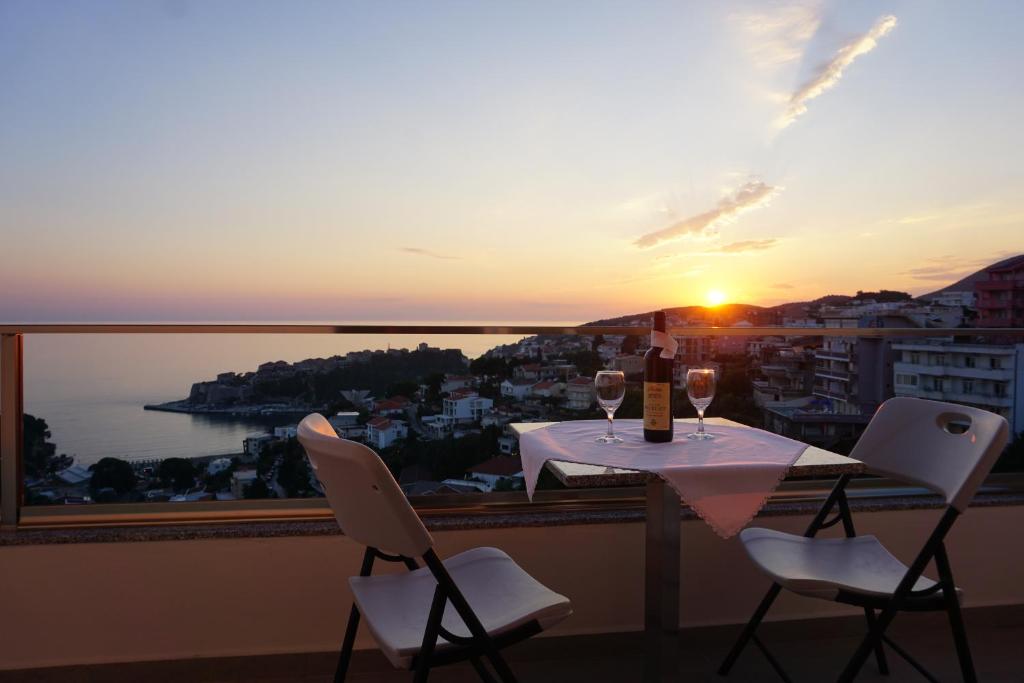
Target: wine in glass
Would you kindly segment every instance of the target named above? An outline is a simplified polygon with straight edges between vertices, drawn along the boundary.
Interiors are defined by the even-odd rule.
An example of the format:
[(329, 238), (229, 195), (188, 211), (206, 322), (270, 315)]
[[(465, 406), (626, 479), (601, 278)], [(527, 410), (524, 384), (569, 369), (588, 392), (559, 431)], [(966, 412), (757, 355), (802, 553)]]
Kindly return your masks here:
[(620, 371), (601, 371), (596, 374), (595, 381), (596, 396), (599, 404), (606, 412), (608, 423), (607, 433), (594, 440), (601, 443), (622, 443), (622, 439), (614, 434), (613, 427), (613, 415), (624, 399), (625, 391), (625, 382), (624, 373)]
[(714, 439), (713, 435), (704, 431), (704, 413), (714, 398), (716, 387), (716, 377), (714, 369), (700, 368), (696, 368), (687, 370), (687, 394), (690, 401), (698, 413), (698, 432), (688, 434), (687, 438), (697, 440)]

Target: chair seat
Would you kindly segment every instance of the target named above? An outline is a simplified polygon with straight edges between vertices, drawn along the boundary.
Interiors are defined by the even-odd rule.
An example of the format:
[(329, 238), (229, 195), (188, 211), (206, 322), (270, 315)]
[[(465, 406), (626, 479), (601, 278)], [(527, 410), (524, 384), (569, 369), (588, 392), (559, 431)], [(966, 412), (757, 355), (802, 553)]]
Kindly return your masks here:
[[(890, 553), (875, 537), (870, 535), (848, 538), (809, 538), (762, 528), (749, 528), (741, 532), (740, 538), (746, 551), (755, 564), (782, 586), (798, 594), (833, 600), (841, 591), (869, 597), (891, 597), (909, 568)], [(932, 588), (936, 583), (923, 575), (917, 581), (913, 590), (918, 591)]]
[[(476, 548), (444, 560), (444, 565), (489, 634), (496, 636), (536, 620), (543, 630), (569, 617), (573, 610), (567, 598), (550, 590), (535, 580), (502, 551), (494, 548)], [(428, 568), (421, 568), (415, 571), (349, 579), (355, 601), (378, 644), (391, 663), (398, 668), (409, 668), (421, 645), (432, 600), (437, 583)], [(471, 633), (449, 601), (441, 625), (456, 636), (469, 637)], [(439, 637), (436, 652), (455, 647)]]

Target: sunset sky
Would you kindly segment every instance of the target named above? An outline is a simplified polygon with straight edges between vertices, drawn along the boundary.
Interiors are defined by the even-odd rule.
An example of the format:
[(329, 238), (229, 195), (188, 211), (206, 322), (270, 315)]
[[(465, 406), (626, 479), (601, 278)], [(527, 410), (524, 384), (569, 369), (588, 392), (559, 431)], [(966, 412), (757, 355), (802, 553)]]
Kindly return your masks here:
[(582, 320), (707, 301), (711, 290), (731, 301), (768, 304), (880, 287), (926, 293), (1002, 257), (1024, 251), (1024, 2), (707, 3), (480, 2), (3, 1), (0, 16), (0, 321), (176, 320)]

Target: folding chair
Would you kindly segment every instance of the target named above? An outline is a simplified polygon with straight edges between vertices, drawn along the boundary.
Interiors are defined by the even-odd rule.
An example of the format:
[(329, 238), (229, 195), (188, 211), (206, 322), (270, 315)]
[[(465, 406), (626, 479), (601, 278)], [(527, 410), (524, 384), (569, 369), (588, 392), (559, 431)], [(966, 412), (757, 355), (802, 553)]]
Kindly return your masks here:
[[(752, 640), (783, 680), (790, 681), (780, 664), (754, 633), (783, 587), (797, 594), (862, 607), (869, 631), (837, 680), (843, 683), (853, 681), (872, 651), (882, 674), (889, 673), (884, 648), (886, 644), (931, 682), (936, 680), (925, 668), (885, 634), (898, 611), (947, 611), (964, 681), (977, 681), (962, 617), (959, 597), (944, 543), (947, 534), (993, 466), (1008, 439), (1008, 424), (1001, 416), (976, 408), (898, 396), (885, 402), (872, 419), (850, 456), (865, 463), (869, 472), (924, 486), (943, 495), (947, 506), (939, 522), (909, 567), (889, 553), (875, 536), (856, 536), (845, 490), (850, 476), (842, 476), (802, 537), (761, 528), (745, 529), (740, 539), (753, 563), (772, 578), (774, 582), (719, 669), (719, 675), (727, 675), (748, 642)], [(846, 538), (817, 539), (817, 531), (842, 523)], [(938, 576), (937, 582), (922, 574), (933, 559)], [(839, 511), (828, 519), (834, 507)]]
[[(339, 438), (324, 416), (312, 413), (299, 424), (298, 435), (341, 528), (347, 536), (366, 547), (359, 576), (348, 579), (354, 598), (335, 676), (335, 682), (345, 681), (361, 616), (381, 649), (394, 667), (412, 670), (416, 682), (426, 681), (431, 668), (468, 659), (484, 682), (496, 681), (483, 660), (488, 661), (502, 683), (517, 680), (498, 650), (536, 634), (562, 621), (572, 613), (569, 600), (538, 583), (503, 552), (494, 548), (476, 548), (441, 561), (433, 549), (433, 540), (384, 463), (371, 448)], [(404, 564), (408, 572), (371, 576), (376, 559)], [(425, 565), (421, 568), (415, 558), (421, 558)]]

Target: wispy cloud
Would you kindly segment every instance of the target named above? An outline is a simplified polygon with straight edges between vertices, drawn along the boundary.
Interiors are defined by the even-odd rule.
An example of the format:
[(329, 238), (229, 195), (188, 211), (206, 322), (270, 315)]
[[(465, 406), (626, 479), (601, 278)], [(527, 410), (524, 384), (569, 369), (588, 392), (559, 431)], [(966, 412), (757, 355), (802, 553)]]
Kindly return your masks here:
[(841, 78), (845, 69), (858, 57), (871, 51), (877, 46), (878, 40), (889, 33), (897, 24), (896, 16), (887, 15), (880, 18), (868, 32), (856, 38), (838, 50), (831, 60), (820, 66), (812, 77), (791, 95), (786, 111), (779, 121), (777, 126), (784, 128), (793, 123), (796, 119), (807, 111), (807, 103), (833, 87)]
[(822, 3), (816, 0), (809, 2), (793, 2), (762, 6), (753, 11), (736, 12), (730, 15), (731, 21), (738, 26), (743, 35), (743, 45), (756, 66), (763, 69), (772, 69), (799, 60), (802, 56), (807, 42), (813, 37), (821, 23), (822, 15)]
[(1011, 251), (1002, 251), (997, 254), (991, 256), (979, 258), (969, 258), (956, 255), (947, 255), (929, 258), (925, 260), (923, 265), (901, 272), (902, 275), (907, 275), (916, 280), (945, 282), (950, 284), (980, 269), (1003, 259), (1017, 254)]
[(777, 245), (778, 240), (774, 238), (769, 239), (753, 240), (747, 240), (730, 243), (709, 251), (712, 253), (737, 254), (747, 252), (764, 250), (769, 249)]
[(731, 222), (744, 212), (764, 206), (781, 191), (781, 187), (772, 186), (760, 181), (749, 181), (728, 196), (722, 199), (714, 209), (688, 217), (660, 230), (648, 233), (635, 240), (634, 244), (641, 248), (650, 248), (662, 243), (676, 240), (688, 236), (706, 236), (712, 234), (720, 226)]
[(776, 289), (785, 290), (789, 290), (794, 289), (794, 286), (788, 283), (776, 283), (771, 285), (771, 288)]
[(399, 250), (406, 253), (438, 259), (447, 260), (461, 260), (461, 257), (447, 254), (442, 254), (425, 249), (416, 247), (400, 247)]

